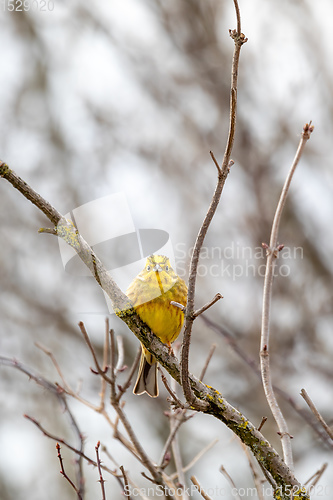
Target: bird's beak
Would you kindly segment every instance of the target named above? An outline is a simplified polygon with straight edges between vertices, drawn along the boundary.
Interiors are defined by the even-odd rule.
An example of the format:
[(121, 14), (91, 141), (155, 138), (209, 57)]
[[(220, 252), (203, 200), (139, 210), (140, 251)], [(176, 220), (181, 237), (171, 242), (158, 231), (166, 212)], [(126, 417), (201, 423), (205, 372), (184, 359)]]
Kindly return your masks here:
[(153, 271), (157, 272), (161, 272), (162, 270), (161, 266), (158, 264), (156, 264), (153, 269)]

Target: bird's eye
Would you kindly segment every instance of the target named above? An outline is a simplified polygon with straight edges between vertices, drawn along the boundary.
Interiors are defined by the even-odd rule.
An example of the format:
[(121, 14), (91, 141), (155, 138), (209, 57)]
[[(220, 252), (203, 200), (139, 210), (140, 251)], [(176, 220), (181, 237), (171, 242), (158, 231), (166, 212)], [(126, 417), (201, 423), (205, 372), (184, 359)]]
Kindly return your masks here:
[(166, 265), (165, 270), (168, 271), (169, 271), (169, 267), (170, 266)]
[(146, 267), (147, 271), (150, 271), (151, 270), (151, 266), (149, 265)]

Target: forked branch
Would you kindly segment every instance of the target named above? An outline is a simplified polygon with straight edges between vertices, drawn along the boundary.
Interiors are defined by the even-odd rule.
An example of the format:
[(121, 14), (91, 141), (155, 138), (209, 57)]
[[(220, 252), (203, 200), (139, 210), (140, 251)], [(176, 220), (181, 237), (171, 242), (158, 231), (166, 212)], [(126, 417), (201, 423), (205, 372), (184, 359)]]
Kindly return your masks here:
[(284, 246), (278, 244), (278, 234), (281, 217), (286, 200), (292, 178), (304, 150), (306, 144), (314, 128), (311, 123), (304, 126), (302, 134), (296, 154), (282, 190), (275, 214), (272, 226), (269, 246), (265, 245), (267, 258), (265, 277), (264, 284), (262, 318), (261, 337), (260, 356), (262, 380), (266, 398), (278, 427), (282, 445), (284, 459), (289, 468), (293, 471), (293, 461), (291, 443), (291, 436), (289, 433), (287, 424), (275, 396), (272, 383), (269, 352), (270, 314), (274, 270), (278, 253)]
[(245, 36), (241, 33), (241, 22), (238, 1), (234, 0), (237, 20), (237, 30), (230, 30), (230, 35), (234, 42), (234, 50), (231, 73), (230, 117), (229, 118), (229, 130), (225, 152), (221, 167), (211, 151), (211, 156), (218, 172), (218, 179), (211, 203), (198, 234), (195, 243), (190, 264), (187, 305), (186, 309), (184, 330), (181, 357), (181, 382), (186, 400), (194, 409), (204, 411), (207, 406), (197, 399), (192, 391), (188, 375), (189, 361), (189, 352), (193, 322), (196, 316), (194, 306), (197, 271), (201, 249), (210, 224), (216, 212), (221, 196), (224, 185), (230, 169), (230, 158), (234, 141), (236, 125), (237, 92), (239, 60), (241, 47), (247, 40)]

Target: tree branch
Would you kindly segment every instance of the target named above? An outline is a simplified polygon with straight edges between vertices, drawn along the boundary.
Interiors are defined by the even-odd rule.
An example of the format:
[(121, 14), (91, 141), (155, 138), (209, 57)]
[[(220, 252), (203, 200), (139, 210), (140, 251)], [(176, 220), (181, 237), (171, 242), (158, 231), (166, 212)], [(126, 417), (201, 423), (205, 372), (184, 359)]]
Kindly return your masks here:
[(187, 302), (181, 356), (181, 378), (184, 395), (187, 402), (191, 405), (193, 409), (204, 411), (206, 405), (196, 399), (191, 388), (188, 375), (189, 361), (189, 351), (191, 339), (192, 328), (195, 317), (194, 303), (197, 271), (201, 249), (206, 235), (219, 203), (224, 185), (230, 169), (230, 158), (234, 142), (236, 122), (237, 93), (238, 71), (240, 51), (242, 46), (247, 40), (241, 32), (241, 26), (238, 2), (234, 0), (236, 10), (237, 22), (237, 30), (230, 31), (230, 35), (234, 41), (234, 50), (231, 74), (231, 89), (230, 106), (229, 129), (228, 138), (221, 168), (212, 153), (210, 153), (218, 171), (218, 178), (217, 183), (210, 206), (197, 236), (192, 255), (190, 265)]
[(285, 461), (292, 471), (293, 467), (293, 461), (291, 443), (291, 436), (289, 433), (287, 424), (275, 396), (272, 385), (269, 354), (269, 341), (270, 311), (274, 270), (278, 251), (284, 247), (278, 246), (278, 234), (281, 216), (286, 200), (291, 181), (296, 168), (304, 150), (305, 146), (314, 128), (311, 123), (304, 126), (302, 134), (296, 154), (282, 190), (272, 225), (269, 248), (267, 247), (267, 259), (264, 285), (261, 336), (260, 356), (262, 380), (266, 398), (278, 427)]
[[(256, 429), (248, 420), (248, 419), (226, 401), (218, 391), (202, 383), (193, 375), (189, 373), (189, 384), (196, 397), (204, 403), (204, 411), (220, 420), (232, 430), (245, 444), (251, 448), (258, 461), (268, 470), (278, 485), (299, 485), (298, 481), (267, 440)], [(132, 308), (119, 308), (120, 304), (129, 306), (127, 298), (120, 290), (101, 263), (95, 256), (100, 275), (104, 279), (99, 279), (94, 275), (96, 280), (103, 288), (117, 307), (117, 314), (127, 325), (140, 341), (157, 359), (177, 382), (181, 383), (180, 367), (177, 359), (170, 351), (168, 347), (159, 340), (139, 317)], [(80, 248), (84, 247), (86, 254), (95, 255), (85, 241), (79, 235), (81, 246), (73, 245), (81, 258)], [(77, 237), (75, 226), (69, 225), (69, 234)], [(45, 204), (39, 200), (43, 198), (39, 195), (35, 199), (37, 208)], [(15, 188), (18, 176), (12, 174), (11, 178)], [(4, 164), (0, 164), (0, 175), (4, 177)], [(34, 191), (26, 184), (26, 190), (34, 197)], [(88, 266), (92, 259), (82, 259)], [(70, 245), (70, 238), (65, 239)], [(111, 287), (115, 286), (115, 290)]]
[(56, 443), (57, 455), (59, 460), (60, 466), (60, 472), (63, 476), (68, 482), (75, 491), (77, 493), (78, 499), (78, 500), (82, 500), (83, 498), (81, 493), (79, 489), (73, 482), (69, 477), (65, 471), (63, 463), (63, 459), (61, 453), (61, 448), (58, 442)]
[(324, 419), (316, 407), (312, 400), (307, 393), (305, 389), (302, 389), (300, 393), (303, 398), (317, 419), (325, 430), (330, 439), (333, 440), (333, 432), (332, 428), (328, 426)]

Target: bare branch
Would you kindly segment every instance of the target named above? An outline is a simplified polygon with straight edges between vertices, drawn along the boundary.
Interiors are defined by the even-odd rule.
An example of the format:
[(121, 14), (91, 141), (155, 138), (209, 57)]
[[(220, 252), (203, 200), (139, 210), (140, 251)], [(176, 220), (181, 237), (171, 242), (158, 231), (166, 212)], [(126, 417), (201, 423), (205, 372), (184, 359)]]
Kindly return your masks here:
[(84, 485), (81, 454), (83, 453), (84, 439), (76, 420), (67, 403), (66, 393), (60, 389), (58, 385), (54, 384), (35, 372), (29, 367), (14, 359), (4, 357), (0, 355), (0, 364), (14, 368), (25, 374), (32, 380), (55, 396), (68, 416), (71, 425), (79, 442), (79, 453), (77, 454), (76, 465), (77, 484), (79, 485), (82, 497), (84, 493)]
[(102, 369), (99, 364), (97, 358), (95, 351), (92, 345), (89, 337), (84, 324), (81, 320), (78, 324), (78, 325), (82, 333), (92, 355), (95, 363), (95, 365), (97, 372), (106, 382), (111, 383), (111, 379), (106, 375), (106, 368)]
[[(185, 474), (183, 469), (183, 465), (182, 448), (179, 441), (179, 430), (181, 425), (188, 420), (194, 416), (194, 412), (187, 416), (187, 410), (185, 409), (180, 410), (180, 409), (173, 408), (169, 415), (170, 429), (170, 433), (174, 433), (174, 437), (170, 440), (171, 444), (172, 452), (173, 457), (177, 474), (178, 481), (177, 483), (182, 489), (182, 496), (181, 500), (187, 500), (189, 499)], [(171, 389), (176, 396), (177, 393), (177, 388), (176, 381), (171, 378)], [(175, 350), (176, 354), (178, 354), (178, 347), (176, 343)]]
[[(54, 225), (57, 236), (61, 238), (76, 251), (79, 257), (88, 268), (98, 283), (109, 296), (114, 309), (120, 316), (124, 316), (123, 311), (127, 311), (132, 306), (126, 296), (120, 289), (111, 276), (105, 269), (101, 261), (80, 234), (72, 221), (66, 219), (48, 202), (4, 163), (0, 162), (0, 176), (4, 178), (10, 182), (14, 188), (21, 192), (24, 196), (43, 212)], [(133, 311), (131, 323), (137, 315)], [(145, 325), (137, 316), (138, 324)]]
[[(142, 463), (149, 471), (152, 476), (155, 483), (165, 488), (165, 484), (162, 478), (162, 474), (158, 471), (156, 467), (149, 458), (141, 445), (134, 432), (123, 410), (116, 399), (111, 402), (113, 406), (129, 437), (133, 445), (136, 452)], [(166, 493), (166, 498), (171, 498), (173, 497)]]
[(212, 345), (207, 358), (205, 364), (199, 377), (201, 381), (203, 380), (207, 370), (209, 364), (214, 353), (216, 348), (216, 344), (214, 344)]
[[(218, 439), (215, 439), (200, 451), (183, 469), (183, 472), (187, 472), (189, 470), (201, 459), (203, 455), (209, 451), (218, 441)], [(171, 474), (171, 479), (174, 479), (178, 474), (176, 473), (172, 475)]]
[(58, 454), (57, 454), (60, 464), (60, 472), (63, 476), (68, 482), (75, 491), (77, 493), (78, 497), (79, 500), (82, 500), (82, 496), (80, 491), (66, 473), (64, 468), (63, 461), (61, 454), (61, 448), (58, 442), (57, 441), (56, 447)]
[(324, 463), (321, 468), (310, 477), (304, 484), (304, 486), (305, 486), (310, 483), (311, 483), (308, 489), (312, 488), (318, 483), (328, 466), (328, 463)]
[(239, 7), (238, 2), (237, 0), (234, 0), (234, 4), (236, 13), (237, 23), (237, 31), (238, 35), (241, 35), (241, 22), (240, 11)]
[(165, 460), (165, 457), (177, 433), (179, 428), (186, 419), (183, 418), (185, 414), (186, 410), (187, 409), (184, 409), (179, 411), (175, 410), (171, 416), (170, 414), (170, 423), (171, 421), (175, 424), (171, 426), (172, 428), (167, 439), (165, 443), (158, 463), (160, 468), (162, 467)]
[(224, 475), (231, 485), (233, 489), (233, 493), (236, 499), (237, 498), (239, 499), (237, 500), (241, 500), (239, 495), (235, 484), (232, 478), (224, 467), (222, 464), (219, 471)]
[(99, 440), (95, 448), (96, 454), (97, 465), (99, 474), (99, 481), (101, 485), (102, 495), (102, 500), (106, 500), (105, 487), (104, 485), (105, 481), (102, 474), (101, 463), (100, 457), (99, 454), (100, 442)]
[(267, 260), (264, 285), (261, 336), (260, 357), (262, 378), (263, 386), (267, 400), (278, 427), (283, 451), (284, 459), (289, 468), (293, 471), (293, 461), (291, 443), (291, 437), (289, 433), (287, 424), (275, 396), (272, 385), (269, 354), (270, 312), (274, 271), (277, 254), (279, 250), (277, 242), (281, 216), (286, 200), (291, 181), (307, 142), (313, 130), (311, 123), (304, 126), (303, 131), (295, 157), (283, 187), (282, 191), (275, 214), (272, 226), (269, 248), (267, 250)]
[(111, 374), (110, 377), (111, 399), (111, 404), (116, 406), (115, 407), (117, 408), (118, 403), (116, 399), (117, 394), (116, 391), (116, 372), (115, 374), (116, 356), (115, 347), (114, 330), (112, 329), (109, 330), (110, 340), (110, 370)]
[(205, 411), (208, 406), (205, 402), (199, 401), (193, 392), (189, 379), (189, 352), (194, 315), (194, 303), (197, 271), (201, 249), (206, 235), (219, 203), (224, 185), (230, 169), (229, 164), (235, 136), (237, 100), (237, 94), (238, 72), (240, 52), (242, 45), (246, 42), (246, 38), (241, 33), (241, 25), (239, 9), (237, 0), (234, 0), (237, 20), (237, 29), (229, 33), (234, 41), (234, 51), (231, 72), (231, 89), (230, 106), (229, 129), (228, 138), (221, 168), (218, 164), (213, 154), (211, 153), (212, 158), (218, 170), (218, 179), (211, 203), (198, 234), (193, 250), (190, 265), (187, 304), (186, 308), (185, 321), (181, 357), (181, 379), (184, 395), (188, 403), (195, 409), (201, 411)]
[(124, 348), (123, 337), (119, 335), (117, 335), (116, 338), (117, 347), (118, 357), (117, 363), (115, 367), (115, 374), (116, 374), (124, 370)]
[(127, 379), (123, 385), (123, 386), (118, 385), (118, 394), (116, 398), (118, 402), (122, 396), (130, 386), (131, 384), (132, 379), (137, 369), (140, 360), (141, 354), (141, 347), (140, 347), (134, 360), (128, 376)]
[[(109, 321), (108, 317), (106, 317), (105, 322), (105, 331), (103, 351), (103, 366), (102, 370), (103, 374), (107, 374), (108, 364), (107, 366), (110, 347), (109, 342)], [(107, 381), (104, 376), (101, 376), (101, 382), (100, 403), (100, 407), (103, 411), (105, 408), (105, 396), (107, 384)]]
[(158, 366), (158, 369), (161, 374), (162, 381), (165, 387), (169, 393), (173, 400), (175, 406), (184, 409), (189, 407), (187, 406), (185, 406), (179, 399), (175, 393), (171, 388), (168, 383), (167, 379), (164, 374), (160, 366)]
[[(90, 458), (85, 453), (69, 444), (65, 440), (58, 437), (54, 435), (49, 432), (34, 418), (24, 414), (24, 417), (34, 424), (45, 436), (67, 447), (67, 448), (87, 461), (87, 463), (96, 467), (97, 467), (97, 462)], [(110, 469), (105, 465), (101, 464), (102, 469), (114, 476), (115, 472)]]
[(124, 480), (124, 492), (123, 492), (126, 498), (128, 499), (130, 498), (129, 489), (129, 484), (128, 479), (124, 468), (122, 465), (119, 467), (122, 473)]
[(175, 301), (170, 301), (170, 304), (180, 309), (184, 312), (186, 310), (186, 306)]
[(219, 175), (220, 173), (221, 175), (221, 168), (213, 152), (211, 151), (210, 150), (210, 155), (217, 169)]
[(62, 381), (65, 390), (69, 392), (71, 391), (71, 390), (66, 381), (64, 377), (60, 367), (56, 359), (51, 350), (39, 343), (40, 342), (35, 342), (36, 347), (46, 354), (51, 360), (56, 370)]
[(198, 488), (197, 490), (205, 500), (212, 500), (212, 499), (202, 488), (199, 482), (198, 481), (195, 476), (191, 476), (191, 478), (190, 478), (193, 484)]
[(217, 302), (219, 300), (223, 298), (223, 296), (219, 293), (217, 293), (214, 298), (205, 305), (193, 313), (194, 318), (195, 318), (204, 312)]
[[(120, 290), (89, 246), (83, 239), (71, 222), (61, 219), (57, 226), (57, 234), (75, 249), (82, 260), (89, 268), (97, 281), (108, 294), (118, 315), (129, 327), (143, 344), (166, 368), (173, 378), (180, 382), (186, 371), (186, 383), (191, 392), (187, 393), (188, 399), (193, 394), (202, 402), (201, 409), (219, 419), (227, 425), (246, 443), (278, 484), (299, 485), (299, 483), (290, 470), (267, 441), (244, 416), (229, 404), (218, 391), (201, 383), (192, 375), (188, 373), (188, 353), (194, 308), (194, 300), (190, 309), (186, 314), (189, 335), (183, 344), (185, 356), (187, 351), (187, 361), (181, 375), (178, 360), (169, 351), (168, 347), (161, 342), (140, 319), (133, 309), (127, 309), (130, 305), (126, 297)], [(198, 237), (199, 244), (197, 250), (201, 248), (200, 240), (202, 242), (215, 208), (213, 203), (210, 210), (212, 210), (205, 220), (208, 225), (204, 223)], [(28, 191), (27, 199), (33, 198), (36, 204), (42, 211), (44, 206), (31, 188), (25, 184), (24, 192)], [(222, 175), (218, 182), (220, 186), (217, 190), (223, 187), (230, 161), (222, 164)], [(128, 442), (129, 450), (139, 457), (142, 463), (146, 464), (146, 455), (140, 455), (132, 444)], [(11, 170), (9, 177), (15, 187), (21, 188), (20, 179)], [(0, 174), (7, 179), (9, 170), (4, 164), (0, 164)], [(72, 391), (70, 395), (76, 398), (92, 408), (97, 409)], [(232, 109), (235, 110), (235, 92), (232, 92)], [(112, 427), (114, 425), (106, 413), (101, 411)], [(196, 268), (198, 260), (192, 267), (192, 271)], [(191, 275), (195, 283), (196, 276)], [(194, 299), (194, 288), (192, 294), (192, 299)], [(199, 409), (198, 404), (194, 409)], [(63, 388), (57, 388), (59, 392)], [(213, 200), (218, 201), (218, 197)]]
[(263, 417), (262, 418), (262, 419), (258, 427), (258, 431), (262, 431), (261, 430), (263, 426), (267, 420), (267, 417), (265, 416)]
[(54, 225), (57, 225), (60, 220), (61, 220), (62, 216), (52, 205), (43, 198), (36, 192), (22, 179), (13, 171), (9, 168), (7, 164), (0, 161), (0, 176), (4, 178), (13, 185), (13, 187), (19, 191), (26, 198), (41, 210)]
[[(201, 320), (215, 332), (223, 336), (228, 346), (230, 346), (233, 350), (251, 369), (256, 376), (261, 379), (261, 373), (256, 360), (248, 355), (241, 347), (237, 341), (237, 340), (227, 328), (220, 323), (213, 322), (207, 315), (201, 315)], [(333, 449), (333, 443), (331, 440), (327, 440), (327, 435), (324, 431), (321, 426), (317, 425), (317, 421), (311, 412), (306, 409), (301, 408), (291, 396), (285, 391), (280, 388), (280, 387), (273, 384), (274, 391), (282, 397), (296, 412), (316, 433), (326, 445), (327, 444)], [(262, 429), (258, 428), (259, 432)]]
[(38, 231), (38, 233), (42, 233), (51, 234), (57, 236), (57, 231), (53, 228), (40, 228)]
[(333, 440), (333, 430), (327, 424), (311, 399), (307, 393), (305, 389), (302, 389), (300, 393), (303, 398), (306, 402), (313, 413), (322, 426), (325, 430), (329, 437)]
[[(256, 457), (262, 465), (271, 475), (278, 485), (284, 485), (299, 486), (299, 482), (270, 444), (248, 419), (245, 415), (241, 414), (238, 410), (228, 403), (216, 389), (209, 387), (202, 383), (192, 375), (190, 375), (191, 384), (197, 396), (208, 402), (210, 406), (207, 413), (211, 414), (225, 424), (249, 446)], [(170, 353), (168, 347), (161, 343), (157, 337), (150, 336), (151, 348), (160, 361), (161, 359), (168, 371), (176, 380), (180, 381), (180, 371), (178, 362), (175, 356)], [(28, 374), (28, 376), (34, 375), (37, 381), (40, 385), (48, 387), (48, 383), (44, 380), (40, 381), (40, 377), (33, 374), (30, 370), (26, 370), (16, 362), (10, 359), (0, 356), (0, 363), (6, 365), (15, 367)], [(115, 435), (128, 449), (137, 458), (143, 463), (143, 457), (138, 454), (134, 446), (117, 430)], [(102, 411), (101, 413), (112, 428), (117, 429), (116, 422), (113, 423), (106, 412)], [(93, 405), (73, 393), (72, 396), (98, 411)], [(57, 394), (61, 389), (54, 384), (50, 384), (50, 390)], [(198, 455), (189, 465), (184, 468), (184, 471), (188, 470), (199, 457)], [(165, 357), (162, 357), (161, 353), (165, 353)]]

